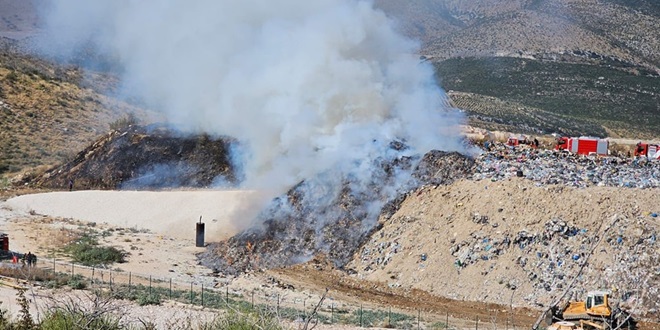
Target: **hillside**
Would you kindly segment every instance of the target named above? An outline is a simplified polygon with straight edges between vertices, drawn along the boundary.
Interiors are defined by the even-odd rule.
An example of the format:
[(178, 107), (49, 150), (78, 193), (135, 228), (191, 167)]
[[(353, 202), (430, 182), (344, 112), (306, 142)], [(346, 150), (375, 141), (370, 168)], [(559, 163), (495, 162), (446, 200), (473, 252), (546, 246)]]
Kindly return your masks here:
[[(660, 25), (660, 8), (654, 0), (622, 1), (570, 0), (555, 0), (547, 1), (525, 0), (508, 1), (500, 0), (480, 0), (467, 2), (450, 0), (416, 0), (403, 2), (390, 0), (376, 0), (376, 5), (398, 20), (403, 31), (422, 40), (422, 54), (443, 59), (460, 56), (532, 56), (566, 52), (577, 50), (589, 51), (657, 70), (660, 63), (660, 37), (655, 33)], [(579, 61), (577, 55), (574, 60)]]
[[(424, 1), (402, 1), (379, 0), (375, 4), (396, 19), (405, 33), (421, 40), (421, 55), (435, 64), (440, 85), (446, 90), (463, 93), (457, 105), (468, 113), (471, 124), (493, 127), (493, 123), (510, 123), (509, 129), (516, 132), (542, 131), (550, 133), (638, 138), (654, 138), (660, 126), (657, 113), (660, 103), (657, 87), (660, 83), (660, 36), (660, 8), (654, 0), (624, 1), (566, 0), (539, 1), (527, 0), (512, 1), (486, 0), (464, 2), (448, 0)], [(549, 118), (540, 128), (536, 120), (527, 120), (515, 114), (522, 109), (529, 109), (532, 117)], [(485, 97), (501, 100), (496, 111), (487, 112), (493, 106), (481, 104)], [(524, 120), (517, 123), (511, 121), (512, 115)], [(566, 126), (565, 119), (572, 123)]]
[[(525, 131), (525, 126), (536, 128), (536, 132), (546, 134), (555, 132), (560, 134), (644, 138), (651, 139), (657, 136), (660, 120), (658, 113), (660, 102), (660, 78), (642, 75), (637, 75), (598, 65), (574, 64), (502, 57), (494, 58), (475, 58), (451, 59), (436, 64), (438, 80), (447, 90), (464, 93), (449, 93), (459, 107), (463, 106), (471, 117), (487, 116), (508, 122), (510, 130)], [(492, 107), (497, 107), (496, 102), (481, 106), (483, 99), (495, 98), (511, 105), (503, 107), (500, 102), (499, 110), (488, 111)]]
[(130, 114), (138, 118), (156, 118), (153, 114), (119, 99), (105, 95), (114, 83), (111, 76), (89, 72), (83, 72), (79, 67), (66, 67), (55, 65), (34, 57), (10, 51), (1, 51), (0, 56), (0, 173), (17, 172), (29, 167), (58, 164), (69, 159), (99, 136), (110, 130), (110, 124), (124, 118)]

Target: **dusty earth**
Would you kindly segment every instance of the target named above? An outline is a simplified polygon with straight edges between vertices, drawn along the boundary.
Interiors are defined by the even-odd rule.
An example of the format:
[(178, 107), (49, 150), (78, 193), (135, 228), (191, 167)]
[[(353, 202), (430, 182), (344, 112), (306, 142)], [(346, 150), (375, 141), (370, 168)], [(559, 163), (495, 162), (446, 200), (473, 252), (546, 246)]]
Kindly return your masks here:
[[(560, 218), (589, 233), (600, 231), (616, 215), (634, 219), (660, 231), (660, 221), (649, 216), (660, 204), (658, 189), (572, 188), (557, 186), (538, 186), (524, 179), (514, 178), (499, 182), (463, 180), (448, 186), (427, 186), (409, 194), (398, 212), (388, 220), (382, 219), (382, 226), (355, 256), (345, 271), (336, 270), (322, 255), (305, 264), (278, 269), (252, 272), (236, 277), (225, 277), (199, 265), (195, 254), (203, 250), (194, 246), (194, 223), (202, 216), (210, 236), (219, 239), (240, 230), (228, 219), (250, 208), (241, 202), (255, 196), (255, 192), (172, 191), (160, 192), (75, 191), (24, 195), (0, 201), (0, 229), (10, 235), (10, 250), (36, 253), (44, 264), (57, 257), (57, 268), (67, 261), (55, 252), (66, 240), (68, 231), (87, 227), (103, 234), (103, 243), (120, 247), (130, 253), (127, 263), (112, 265), (116, 281), (126, 281), (128, 271), (136, 278), (172, 279), (175, 284), (184, 287), (191, 283), (230, 292), (248, 299), (252, 293), (256, 300), (272, 303), (278, 297), (282, 305), (307, 310), (320, 299), (327, 287), (328, 293), (321, 310), (388, 309), (410, 315), (421, 314), (427, 325), (448, 318), (451, 325), (461, 328), (474, 328), (475, 318), (493, 328), (528, 328), (540, 313), (540, 309), (559, 294), (558, 288), (543, 294), (527, 280), (529, 269), (519, 267), (521, 253), (517, 248), (489, 260), (478, 260), (462, 268), (457, 266), (452, 247), (463, 241), (470, 241), (476, 231), (486, 232), (491, 239), (525, 230), (530, 232), (539, 231), (551, 219)], [(188, 318), (213, 317), (211, 310), (167, 302), (162, 306), (140, 307), (127, 303), (125, 316), (132, 320), (154, 320), (162, 328)], [(38, 298), (64, 294), (35, 287), (31, 300), (36, 311), (49, 299)], [(2, 306), (13, 313), (18, 310), (14, 304), (13, 289), (2, 289)], [(611, 262), (606, 251), (598, 250), (591, 260), (598, 270)], [(487, 224), (474, 222), (475, 213), (490, 216)], [(642, 322), (641, 329), (660, 329), (657, 323)], [(392, 242), (398, 243), (396, 252), (392, 252)], [(289, 325), (295, 329), (301, 325), (294, 322)], [(653, 314), (646, 317), (653, 322)]]

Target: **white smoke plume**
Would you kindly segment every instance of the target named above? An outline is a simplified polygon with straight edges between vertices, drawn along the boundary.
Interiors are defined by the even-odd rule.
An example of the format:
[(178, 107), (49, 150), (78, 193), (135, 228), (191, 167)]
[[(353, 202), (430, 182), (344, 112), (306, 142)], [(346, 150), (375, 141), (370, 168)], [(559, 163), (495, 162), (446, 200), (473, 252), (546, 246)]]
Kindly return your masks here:
[(275, 1), (253, 0), (142, 1), (132, 0), (52, 0), (44, 9), (45, 24), (48, 34), (43, 42), (50, 50), (65, 56), (83, 45), (94, 45), (96, 49), (119, 61), (123, 70), (123, 90), (133, 96), (138, 96), (153, 108), (164, 112), (172, 123), (185, 130), (233, 136), (246, 146), (244, 155), (244, 188), (266, 190), (279, 194), (301, 180), (328, 169), (350, 166), (356, 159), (372, 159), (379, 156), (392, 140), (404, 141), (410, 148), (405, 152), (421, 154), (433, 149), (463, 151), (457, 126), (463, 119), (462, 115), (446, 107), (446, 96), (436, 83), (432, 66), (419, 60), (417, 43), (399, 34), (392, 21), (368, 1), (346, 0), (283, 0)]

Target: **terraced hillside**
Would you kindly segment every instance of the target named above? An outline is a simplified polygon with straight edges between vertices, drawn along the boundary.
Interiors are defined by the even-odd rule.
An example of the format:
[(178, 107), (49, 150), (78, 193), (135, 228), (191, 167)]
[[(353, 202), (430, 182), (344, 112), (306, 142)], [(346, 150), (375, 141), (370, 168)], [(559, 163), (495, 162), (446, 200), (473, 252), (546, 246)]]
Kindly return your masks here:
[[(464, 100), (471, 97), (464, 95), (460, 96), (457, 105), (465, 107), (469, 114), (497, 118), (490, 121), (505, 121), (512, 127), (519, 126), (521, 130), (525, 126), (538, 127), (539, 131), (602, 136), (627, 136), (650, 137), (657, 135), (660, 119), (658, 108), (660, 101), (660, 81), (657, 77), (638, 75), (600, 66), (561, 63), (511, 58), (466, 58), (462, 59), (452, 59), (437, 63), (436, 67), (441, 85), (446, 89), (497, 98), (512, 105), (503, 107), (471, 105)], [(524, 109), (531, 112), (521, 117), (517, 114)], [(476, 95), (473, 102), (480, 103)], [(538, 117), (534, 121), (527, 117)]]
[(477, 127), (492, 131), (513, 132), (519, 132), (532, 135), (545, 134), (556, 131), (563, 134), (572, 135), (579, 135), (587, 129), (605, 134), (597, 123), (589, 119), (580, 120), (565, 115), (557, 114), (534, 107), (511, 101), (505, 101), (496, 97), (462, 92), (449, 92), (454, 107), (467, 110), (469, 126)]

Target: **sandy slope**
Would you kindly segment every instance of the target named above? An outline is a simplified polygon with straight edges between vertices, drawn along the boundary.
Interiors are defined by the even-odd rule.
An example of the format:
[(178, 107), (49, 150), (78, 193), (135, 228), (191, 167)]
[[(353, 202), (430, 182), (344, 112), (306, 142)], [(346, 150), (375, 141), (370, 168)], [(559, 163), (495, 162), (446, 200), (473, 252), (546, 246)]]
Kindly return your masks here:
[(163, 235), (184, 239), (195, 238), (195, 223), (202, 217), (202, 221), (206, 224), (207, 240), (218, 239), (232, 235), (249, 224), (249, 220), (257, 210), (250, 207), (259, 197), (258, 193), (247, 191), (214, 191), (201, 190), (197, 191), (86, 191), (59, 192), (25, 195), (7, 200), (7, 206), (15, 211), (28, 212), (57, 217), (70, 218), (91, 222), (104, 223), (118, 227), (144, 229)]
[(67, 228), (75, 230), (86, 223), (96, 223), (93, 228), (98, 232), (113, 232), (110, 236), (100, 237), (101, 243), (119, 248), (130, 253), (126, 263), (113, 265), (117, 269), (148, 277), (152, 276), (163, 279), (172, 279), (184, 282), (194, 280), (199, 276), (210, 273), (209, 269), (199, 265), (195, 254), (205, 250), (195, 246), (195, 225), (201, 215), (206, 227), (206, 242), (216, 241), (234, 234), (250, 223), (241, 219), (251, 219), (258, 208), (251, 206), (258, 202), (262, 195), (251, 191), (224, 191), (195, 190), (191, 191), (87, 191), (57, 192), (23, 195), (0, 203), (0, 230), (10, 235), (10, 250), (25, 253), (29, 251), (43, 257), (49, 257), (60, 248), (67, 233), (61, 230)]

